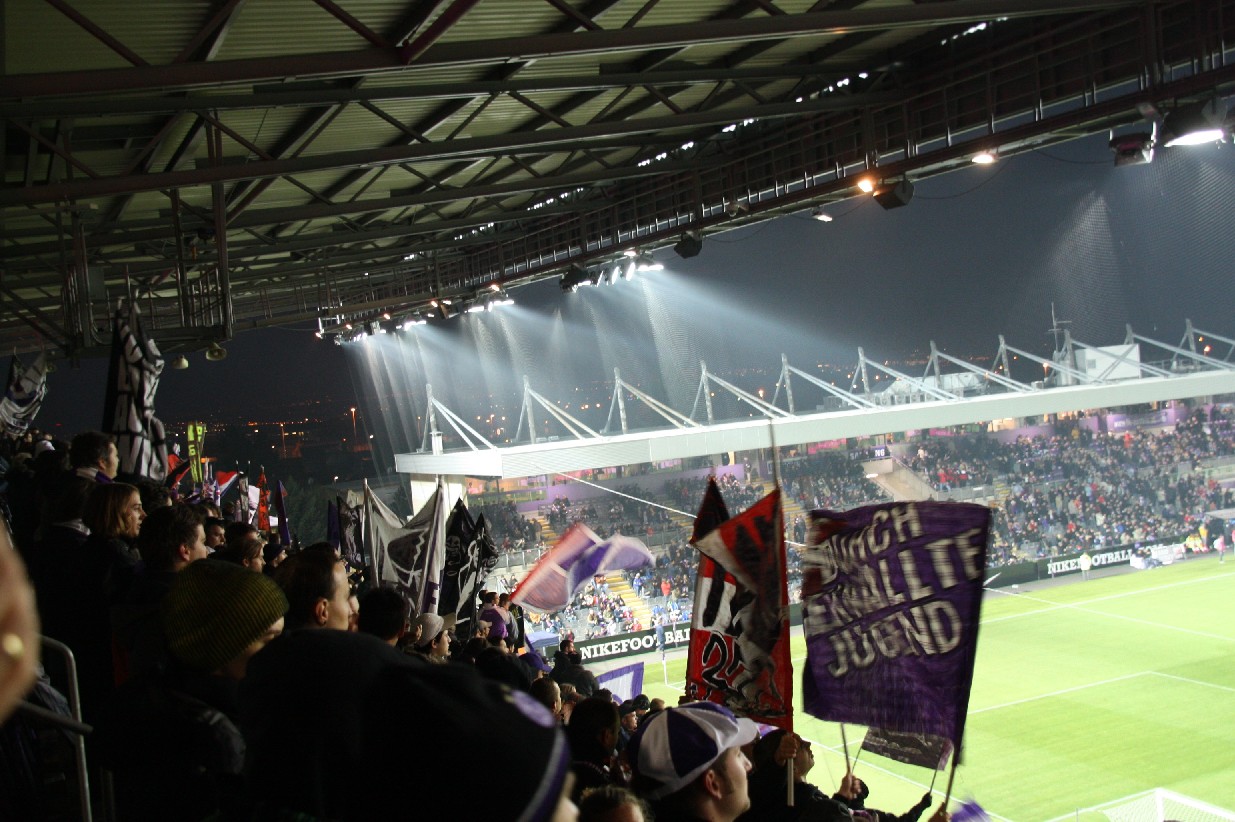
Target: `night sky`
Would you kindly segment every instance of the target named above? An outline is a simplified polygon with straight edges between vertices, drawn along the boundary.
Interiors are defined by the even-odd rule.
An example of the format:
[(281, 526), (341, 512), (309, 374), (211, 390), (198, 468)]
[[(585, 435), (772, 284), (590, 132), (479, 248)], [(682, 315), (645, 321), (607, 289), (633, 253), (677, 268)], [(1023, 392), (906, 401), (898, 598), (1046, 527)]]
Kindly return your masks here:
[[(667, 249), (655, 255), (667, 268), (634, 281), (563, 295), (553, 280), (513, 291), (517, 304), (504, 320), (470, 315), (428, 330), (414, 350), (389, 338), (367, 352), (357, 343), (343, 348), (313, 338), (311, 327), (242, 331), (228, 345), (228, 359), (210, 364), (197, 352), (188, 371), (165, 370), (155, 405), (161, 418), (186, 419), (208, 408), (216, 419), (275, 419), (286, 406), (331, 396), (336, 414), (404, 389), (423, 398), (424, 382), (432, 380), (448, 405), (466, 414), (485, 410), (488, 393), (514, 403), (523, 373), (549, 397), (583, 380), (609, 381), (613, 367), (688, 412), (702, 357), (712, 370), (777, 369), (782, 351), (795, 365), (856, 363), (858, 345), (876, 359), (900, 359), (927, 348), (931, 340), (953, 355), (994, 356), (1002, 332), (1011, 345), (1045, 355), (1050, 353), (1051, 303), (1079, 341), (1095, 344), (1120, 343), (1127, 322), (1139, 333), (1178, 344), (1187, 318), (1203, 329), (1235, 337), (1230, 269), (1235, 253), (1229, 198), (1235, 187), (1235, 150), (1229, 145), (1163, 150), (1150, 166), (1114, 168), (1103, 138), (1091, 138), (918, 182), (911, 205), (887, 212), (867, 197), (829, 206), (834, 222), (822, 223), (802, 214), (707, 237), (701, 255), (682, 261)], [(100, 425), (106, 364), (101, 358), (72, 369), (65, 363), (50, 377), (48, 398), (36, 424), (65, 434)]]

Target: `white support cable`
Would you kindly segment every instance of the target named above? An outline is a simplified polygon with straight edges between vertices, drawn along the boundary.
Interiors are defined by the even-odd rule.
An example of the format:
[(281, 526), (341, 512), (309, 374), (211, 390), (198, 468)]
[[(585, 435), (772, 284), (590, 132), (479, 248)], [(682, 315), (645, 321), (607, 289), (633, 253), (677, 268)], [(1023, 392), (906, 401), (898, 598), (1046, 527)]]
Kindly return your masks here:
[(1220, 342), (1227, 344), (1230, 348), (1227, 355), (1228, 359), (1235, 350), (1235, 340), (1215, 333), (1199, 329), (1191, 328), (1192, 332), (1203, 337), (1208, 337)]
[(455, 428), (457, 433), (464, 439), (472, 450), (479, 450), (461, 429), (464, 429), (475, 437), (489, 449), (496, 449), (497, 447), (451, 410), (434, 397), (432, 399), (433, 404), (447, 419)]
[(1010, 378), (989, 370), (978, 367), (936, 349), (932, 341), (932, 356), (941, 358), (977, 375), (981, 376), (1013, 390), (1023, 393), (1033, 391), (1032, 387)]
[(1087, 384), (1096, 384), (1097, 382), (1093, 377), (1061, 363), (1055, 362), (1005, 344), (1001, 336), (1001, 344), (1006, 350), (1040, 364), (1070, 375)]
[(920, 390), (924, 393), (933, 396), (937, 399), (948, 401), (960, 400), (961, 397), (951, 392), (926, 384), (915, 378), (872, 360), (864, 359), (865, 363), (884, 373), (898, 380), (903, 380), (909, 385)]
[(1235, 369), (1235, 364), (1207, 356), (1203, 354), (1174, 346), (1137, 334), (1132, 334), (1134, 340), (1158, 346), (1163, 349), (1200, 363), (1212, 366), (1216, 369), (1229, 371)]
[(851, 405), (859, 409), (876, 407), (875, 404), (862, 397), (827, 383), (812, 375), (793, 366), (786, 366), (790, 372), (794, 373)]
[(528, 386), (525, 388), (527, 395), (538, 402), (579, 440), (584, 438), (579, 432), (580, 428), (594, 438), (603, 439), (603, 436), (555, 405)]
[(642, 391), (619, 379), (616, 386), (625, 389), (677, 428), (684, 428), (688, 426), (701, 427), (700, 423), (681, 413)]
[(761, 399), (714, 375), (706, 374), (709, 381), (728, 391), (744, 402), (770, 415), (785, 418), (793, 416), (788, 412)]

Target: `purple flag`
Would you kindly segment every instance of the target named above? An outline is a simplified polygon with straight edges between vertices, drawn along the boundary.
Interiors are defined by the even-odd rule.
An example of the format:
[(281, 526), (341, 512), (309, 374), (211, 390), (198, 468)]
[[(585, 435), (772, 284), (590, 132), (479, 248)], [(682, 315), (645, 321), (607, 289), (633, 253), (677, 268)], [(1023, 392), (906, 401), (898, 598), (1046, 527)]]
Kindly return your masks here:
[(654, 561), (646, 545), (637, 539), (616, 535), (607, 540), (602, 540), (582, 523), (575, 523), (562, 536), (552, 549), (542, 557), (516, 588), (511, 598), (512, 602), (536, 611), (549, 613), (566, 607), (574, 595), (584, 588), (594, 576), (616, 569), (631, 570), (651, 565)]
[(619, 668), (597, 675), (597, 682), (601, 688), (609, 690), (617, 702), (633, 699), (643, 692), (644, 663), (640, 662)]
[(809, 658), (803, 684), (804, 710), (818, 718), (902, 732), (933, 734), (951, 740), (959, 758), (974, 663), (990, 520), (990, 509), (978, 505), (946, 502), (906, 502), (868, 506), (845, 512), (812, 511), (812, 532), (803, 560), (804, 630)]

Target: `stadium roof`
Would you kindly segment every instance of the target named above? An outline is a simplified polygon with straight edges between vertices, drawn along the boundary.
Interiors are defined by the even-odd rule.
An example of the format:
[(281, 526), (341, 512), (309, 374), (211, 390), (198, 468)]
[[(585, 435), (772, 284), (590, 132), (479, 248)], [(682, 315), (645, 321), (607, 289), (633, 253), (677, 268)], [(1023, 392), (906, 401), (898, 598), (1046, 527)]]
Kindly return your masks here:
[(139, 301), (154, 335), (169, 353), (203, 347), (248, 328), (320, 321), (329, 335), (352, 323), (461, 303), (497, 289), (616, 260), (625, 250), (654, 251), (719, 230), (855, 196), (854, 182), (869, 170), (882, 182), (935, 174), (966, 164), (979, 149), (1007, 154), (1116, 127), (1147, 132), (1171, 107), (1230, 93), (1235, 73), (1226, 44), (1235, 42), (1235, 16), (1222, 0), (833, 0), (356, 0), (164, 0), (158, 3), (118, 3), (107, 0), (3, 0), (0, 4), (0, 154), (5, 164), (0, 209), (0, 346), (78, 356), (105, 351), (109, 310), (123, 296)]

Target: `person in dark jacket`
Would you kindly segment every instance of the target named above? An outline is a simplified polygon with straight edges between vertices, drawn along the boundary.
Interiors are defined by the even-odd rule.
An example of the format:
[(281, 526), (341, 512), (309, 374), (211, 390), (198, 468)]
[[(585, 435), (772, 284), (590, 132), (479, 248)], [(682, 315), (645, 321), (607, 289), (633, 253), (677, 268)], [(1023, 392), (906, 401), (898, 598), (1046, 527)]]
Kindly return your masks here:
[(620, 730), (618, 709), (611, 700), (600, 697), (593, 697), (582, 700), (572, 711), (571, 721), (566, 727), (567, 739), (571, 749), (572, 769), (575, 775), (575, 781), (572, 799), (577, 803), (586, 790), (608, 785), (625, 786), (626, 781), (615, 759), (616, 747)]
[(554, 667), (549, 676), (560, 685), (567, 684), (573, 684), (578, 692), (585, 697), (591, 696), (600, 688), (595, 676), (581, 665), (581, 654), (577, 651), (573, 640), (568, 638), (560, 642), (558, 651), (554, 657)]
[(286, 599), (273, 580), (227, 562), (198, 562), (177, 573), (162, 603), (162, 621), (170, 658), (164, 668), (135, 678), (119, 689), (97, 733), (103, 761), (112, 772), (118, 818), (128, 820), (200, 820), (216, 814), (238, 814), (244, 798), (242, 775), (246, 746), (238, 727), (238, 684), (246, 675), (249, 659), (282, 631)]

